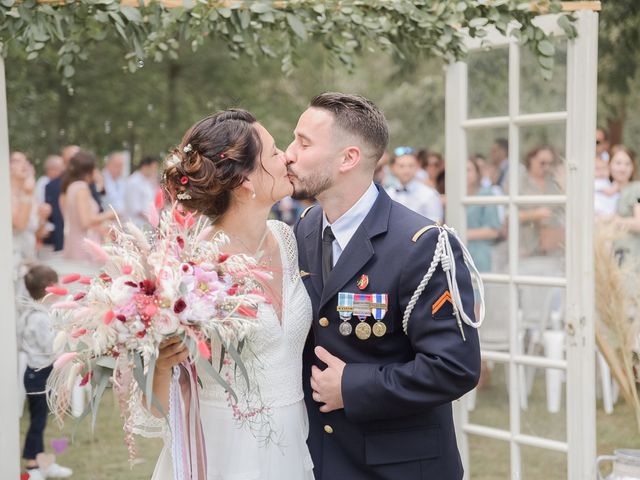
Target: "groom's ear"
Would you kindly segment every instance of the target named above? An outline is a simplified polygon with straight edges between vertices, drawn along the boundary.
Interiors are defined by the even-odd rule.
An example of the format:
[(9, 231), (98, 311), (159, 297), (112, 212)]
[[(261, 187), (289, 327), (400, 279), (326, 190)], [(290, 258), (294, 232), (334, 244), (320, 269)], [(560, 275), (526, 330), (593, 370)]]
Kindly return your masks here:
[(349, 171), (356, 167), (361, 162), (362, 156), (360, 148), (356, 146), (350, 146), (345, 148), (343, 158), (340, 167), (340, 172), (344, 173)]

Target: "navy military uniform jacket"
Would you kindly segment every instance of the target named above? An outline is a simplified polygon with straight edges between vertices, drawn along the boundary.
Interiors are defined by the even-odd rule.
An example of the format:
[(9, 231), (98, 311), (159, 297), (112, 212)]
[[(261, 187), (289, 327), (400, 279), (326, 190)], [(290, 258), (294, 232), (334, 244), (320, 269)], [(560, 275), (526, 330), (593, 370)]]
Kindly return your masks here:
[[(476, 386), (480, 370), (480, 352), (477, 331), (463, 323), (466, 342), (462, 337), (450, 302), (444, 300), (448, 287), (444, 273), (439, 266), (412, 313), (406, 335), (402, 328), (403, 312), (427, 270), (433, 256), (438, 236), (438, 229), (423, 230), (431, 221), (393, 201), (381, 188), (374, 205), (340, 256), (324, 286), (322, 281), (321, 244), (323, 211), (319, 206), (313, 207), (300, 219), (295, 228), (299, 251), (299, 264), (303, 281), (312, 300), (314, 320), (305, 349), (303, 378), (310, 428), (308, 443), (314, 463), (316, 480), (460, 480), (463, 472), (455, 436), (451, 403)], [(388, 294), (388, 310), (383, 320), (387, 329), (385, 335), (361, 340), (354, 333), (344, 337), (338, 330), (341, 320), (337, 311), (339, 292)], [(311, 364), (326, 368), (313, 353), (314, 346), (321, 346), (347, 363), (342, 378), (343, 409), (326, 414), (319, 412), (320, 404), (312, 400), (310, 382)], [(459, 245), (452, 239), (457, 271), (457, 279), (465, 311), (469, 316), (473, 315), (473, 291), (469, 272), (464, 263)], [(362, 275), (368, 275), (368, 285), (362, 291), (357, 284)], [(351, 323), (354, 328), (359, 320), (353, 317)], [(367, 321), (372, 325), (374, 321), (370, 316)]]

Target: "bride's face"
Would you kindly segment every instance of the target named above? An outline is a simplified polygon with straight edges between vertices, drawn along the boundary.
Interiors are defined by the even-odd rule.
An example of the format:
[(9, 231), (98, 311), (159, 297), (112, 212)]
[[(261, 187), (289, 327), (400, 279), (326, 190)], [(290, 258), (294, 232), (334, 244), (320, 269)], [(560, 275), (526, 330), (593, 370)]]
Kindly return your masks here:
[(274, 139), (269, 133), (261, 124), (258, 123), (253, 126), (258, 131), (262, 145), (262, 150), (260, 158), (256, 165), (256, 169), (248, 177), (252, 184), (256, 195), (256, 200), (263, 202), (272, 204), (293, 193), (293, 188), (288, 177), (284, 153), (276, 147)]

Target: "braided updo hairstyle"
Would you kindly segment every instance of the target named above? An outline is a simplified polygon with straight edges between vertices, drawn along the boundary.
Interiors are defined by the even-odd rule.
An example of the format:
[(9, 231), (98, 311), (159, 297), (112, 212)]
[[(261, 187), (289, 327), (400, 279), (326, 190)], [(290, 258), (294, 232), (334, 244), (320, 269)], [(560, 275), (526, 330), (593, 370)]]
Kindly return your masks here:
[(233, 190), (240, 186), (247, 177), (255, 168), (263, 147), (256, 126), (257, 120), (251, 113), (240, 109), (229, 109), (209, 116), (201, 120), (191, 127), (184, 136), (180, 145), (170, 153), (167, 167), (164, 172), (164, 183), (165, 189), (171, 198), (177, 201), (187, 210), (201, 214), (213, 219), (224, 214), (230, 206)]

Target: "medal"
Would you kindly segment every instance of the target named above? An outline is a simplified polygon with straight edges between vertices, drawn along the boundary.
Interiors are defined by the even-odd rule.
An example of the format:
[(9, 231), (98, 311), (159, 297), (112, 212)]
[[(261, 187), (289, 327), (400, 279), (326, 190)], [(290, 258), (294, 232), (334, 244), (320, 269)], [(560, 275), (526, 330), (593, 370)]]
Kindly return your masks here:
[(355, 329), (356, 336), (361, 340), (365, 340), (369, 338), (371, 334), (371, 327), (366, 321), (367, 317), (371, 314), (371, 294), (354, 294), (353, 315), (358, 317), (360, 322)]
[(351, 319), (353, 312), (354, 298), (354, 294), (345, 292), (339, 292), (338, 297), (338, 303), (337, 310), (342, 321), (339, 327), (339, 331), (341, 335), (345, 336), (349, 336), (352, 332), (352, 327), (349, 321)]
[(371, 335), (372, 330), (370, 325), (365, 321), (367, 320), (361, 320), (359, 324), (357, 325), (355, 330), (356, 332), (356, 336), (361, 340), (367, 340)]
[(376, 321), (373, 326), (373, 334), (377, 337), (381, 337), (385, 335), (387, 328), (385, 324), (381, 321), (384, 317), (388, 309), (388, 294), (371, 294), (371, 311), (372, 315)]
[(376, 321), (373, 326), (372, 329), (373, 334), (377, 337), (381, 337), (385, 335), (387, 329), (386, 325), (382, 322), (380, 321)]
[(352, 332), (352, 326), (349, 322), (348, 320), (343, 320), (339, 327), (339, 331), (341, 335), (345, 336), (349, 336)]

